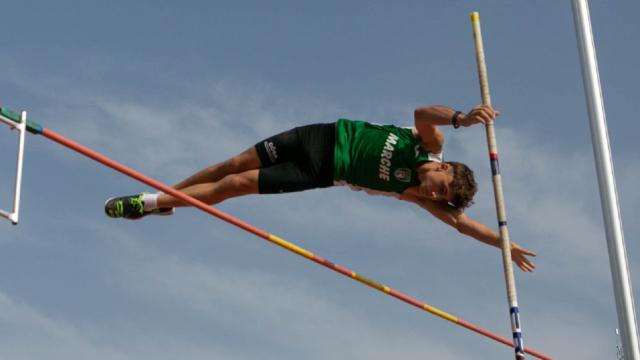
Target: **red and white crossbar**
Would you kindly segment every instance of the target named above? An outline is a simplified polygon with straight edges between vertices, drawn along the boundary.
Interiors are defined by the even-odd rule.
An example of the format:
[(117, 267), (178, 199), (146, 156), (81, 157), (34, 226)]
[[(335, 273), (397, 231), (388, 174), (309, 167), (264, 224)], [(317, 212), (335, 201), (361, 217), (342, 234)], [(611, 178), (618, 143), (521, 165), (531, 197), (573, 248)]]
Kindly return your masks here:
[[(32, 122), (27, 122), (27, 130), (35, 134), (41, 134), (47, 138), (113, 169), (156, 189), (179, 199), (207, 213), (279, 246), (377, 290), (444, 319), (508, 346), (512, 347), (512, 341), (436, 308), (393, 289), (369, 279), (345, 267), (341, 266), (281, 238), (262, 230), (206, 204), (169, 186), (121, 164), (101, 154), (52, 131)], [(553, 358), (526, 347), (524, 351), (540, 359), (550, 360)], [(0, 108), (0, 113), (12, 114), (9, 110)], [(13, 114), (14, 118), (18, 116)]]

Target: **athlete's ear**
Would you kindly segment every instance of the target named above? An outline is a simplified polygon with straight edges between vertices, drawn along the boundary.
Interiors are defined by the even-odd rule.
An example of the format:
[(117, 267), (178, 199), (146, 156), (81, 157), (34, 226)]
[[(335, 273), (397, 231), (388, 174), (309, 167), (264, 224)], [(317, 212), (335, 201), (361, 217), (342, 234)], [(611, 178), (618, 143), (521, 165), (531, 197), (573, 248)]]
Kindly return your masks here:
[(445, 171), (448, 170), (450, 165), (448, 163), (444, 163), (444, 162), (440, 164), (440, 169), (445, 170)]

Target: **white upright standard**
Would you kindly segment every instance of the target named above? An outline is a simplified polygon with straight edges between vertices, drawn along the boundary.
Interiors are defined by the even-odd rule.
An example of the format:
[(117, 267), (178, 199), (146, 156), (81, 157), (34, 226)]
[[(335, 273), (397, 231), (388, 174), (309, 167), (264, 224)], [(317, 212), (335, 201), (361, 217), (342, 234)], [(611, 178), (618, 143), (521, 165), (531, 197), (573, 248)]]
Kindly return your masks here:
[(638, 344), (638, 334), (631, 283), (625, 247), (611, 154), (595, 50), (588, 5), (586, 0), (573, 0), (573, 13), (582, 67), (582, 72), (590, 122), (593, 146), (603, 214), (618, 318), (618, 322), (621, 332), (621, 339), (625, 360), (640, 360), (640, 352)]
[(18, 130), (18, 143), (17, 158), (15, 182), (14, 197), (13, 207), (11, 211), (0, 209), (0, 217), (10, 220), (14, 226), (18, 224), (19, 217), (20, 199), (24, 150), (24, 146), (27, 123), (27, 115), (26, 111), (22, 111), (20, 117), (20, 122), (17, 124), (13, 121), (5, 116), (3, 108), (0, 108), (0, 122), (7, 124), (12, 129)]

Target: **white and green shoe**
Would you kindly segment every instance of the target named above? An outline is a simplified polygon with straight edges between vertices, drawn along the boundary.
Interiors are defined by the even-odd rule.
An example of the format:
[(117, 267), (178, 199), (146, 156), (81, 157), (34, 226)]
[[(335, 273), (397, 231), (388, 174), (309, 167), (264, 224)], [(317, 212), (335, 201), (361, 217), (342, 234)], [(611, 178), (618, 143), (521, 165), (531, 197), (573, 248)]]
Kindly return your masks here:
[(168, 216), (175, 214), (175, 208), (160, 208), (149, 211), (144, 211), (144, 203), (142, 199), (144, 194), (139, 194), (128, 196), (111, 198), (106, 201), (104, 207), (106, 215), (113, 218), (123, 218), (133, 220), (137, 220), (148, 215)]

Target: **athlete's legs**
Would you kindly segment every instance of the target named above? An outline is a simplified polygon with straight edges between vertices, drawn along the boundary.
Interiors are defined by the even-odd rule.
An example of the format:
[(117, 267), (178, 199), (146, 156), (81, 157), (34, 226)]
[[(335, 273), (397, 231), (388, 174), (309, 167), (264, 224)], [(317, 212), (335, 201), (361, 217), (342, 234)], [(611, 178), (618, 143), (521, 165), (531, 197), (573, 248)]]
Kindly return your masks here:
[[(215, 204), (229, 198), (258, 192), (258, 174), (261, 163), (254, 148), (250, 148), (237, 156), (202, 170), (177, 184), (175, 188), (197, 199), (209, 204)], [(140, 194), (110, 198), (105, 202), (105, 211), (108, 216), (116, 218), (138, 219), (150, 214), (161, 215), (170, 215), (174, 213), (173, 207), (187, 206), (178, 199), (164, 193), (152, 194)]]
[[(237, 174), (230, 174), (218, 181), (214, 182), (201, 183), (188, 186), (183, 188), (179, 190), (186, 194), (210, 205), (216, 204), (229, 198), (258, 193), (258, 179), (259, 169), (253, 169)], [(187, 206), (184, 202), (167, 194), (160, 194), (157, 201), (157, 207), (164, 208)]]
[(243, 152), (227, 160), (203, 169), (192, 175), (174, 186), (175, 189), (182, 190), (197, 184), (210, 183), (216, 182), (232, 174), (239, 174), (249, 170), (257, 169), (261, 167), (260, 160), (256, 151), (255, 147), (251, 147)]
[[(175, 189), (210, 205), (216, 204), (230, 198), (244, 195), (261, 193), (265, 194), (291, 192), (333, 185), (333, 148), (335, 140), (333, 124), (316, 124), (293, 129), (268, 138), (234, 157), (222, 162), (201, 170), (175, 185)], [(116, 218), (138, 219), (150, 214), (161, 215), (169, 215), (173, 213), (173, 207), (187, 206), (179, 199), (163, 193), (153, 194), (141, 194), (111, 198), (105, 204), (105, 211), (108, 216)]]

